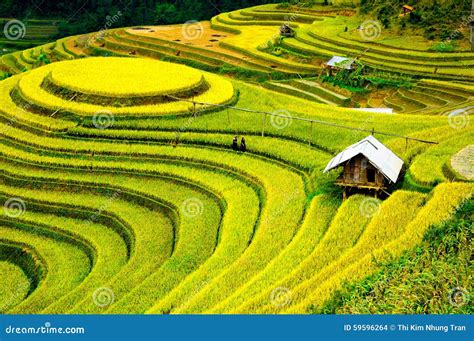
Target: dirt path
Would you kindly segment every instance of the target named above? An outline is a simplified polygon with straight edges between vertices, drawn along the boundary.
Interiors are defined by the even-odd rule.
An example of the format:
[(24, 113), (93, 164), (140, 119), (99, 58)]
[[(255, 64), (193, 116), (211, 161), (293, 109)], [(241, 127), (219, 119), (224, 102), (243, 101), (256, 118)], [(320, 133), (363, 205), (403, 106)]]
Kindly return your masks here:
[(70, 51), (76, 54), (77, 55), (85, 55), (84, 51), (79, 46), (76, 42), (76, 37), (69, 39), (64, 42), (65, 47)]
[(203, 48), (244, 59), (249, 59), (249, 57), (243, 54), (220, 47), (219, 44), (224, 38), (235, 36), (234, 34), (212, 29), (209, 22), (200, 22), (195, 24), (162, 26), (144, 26), (145, 29), (127, 29), (126, 31), (131, 34), (147, 37), (158, 38), (163, 39), (193, 47)]
[[(184, 45), (193, 48), (201, 48), (213, 52), (224, 54), (242, 61), (256, 64), (276, 70), (286, 72), (293, 72), (293, 68), (282, 65), (277, 61), (269, 60), (265, 58), (256, 58), (232, 49), (228, 49), (219, 45), (221, 41), (226, 40), (235, 43), (234, 40), (244, 40), (245, 46), (254, 44), (258, 46), (256, 37), (250, 37), (244, 32), (239, 35), (212, 29), (209, 20), (197, 23), (180, 25), (160, 26), (145, 26), (126, 29), (126, 32), (133, 35), (152, 38), (157, 38)], [(265, 35), (272, 36), (266, 32), (274, 28), (264, 27)], [(239, 65), (240, 63), (234, 61), (230, 64)], [(241, 29), (246, 30), (243, 26)], [(245, 40), (251, 41), (246, 43)], [(237, 42), (235, 45), (240, 46)]]

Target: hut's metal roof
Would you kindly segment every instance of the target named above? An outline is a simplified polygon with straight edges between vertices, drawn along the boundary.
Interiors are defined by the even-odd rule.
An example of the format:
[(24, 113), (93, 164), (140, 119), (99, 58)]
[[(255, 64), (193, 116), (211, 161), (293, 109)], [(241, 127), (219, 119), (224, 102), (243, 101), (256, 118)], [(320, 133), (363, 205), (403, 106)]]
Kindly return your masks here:
[(396, 182), (404, 163), (402, 159), (401, 159), (373, 136), (369, 136), (364, 139), (350, 146), (340, 153), (330, 161), (324, 171), (324, 173), (339, 166), (347, 161), (360, 154), (364, 155), (374, 167), (375, 167), (387, 178), (394, 183)]
[(345, 57), (338, 56), (334, 56), (325, 64), (328, 66), (335, 67), (343, 69), (348, 69), (348, 70), (352, 69), (352, 66), (355, 60)]

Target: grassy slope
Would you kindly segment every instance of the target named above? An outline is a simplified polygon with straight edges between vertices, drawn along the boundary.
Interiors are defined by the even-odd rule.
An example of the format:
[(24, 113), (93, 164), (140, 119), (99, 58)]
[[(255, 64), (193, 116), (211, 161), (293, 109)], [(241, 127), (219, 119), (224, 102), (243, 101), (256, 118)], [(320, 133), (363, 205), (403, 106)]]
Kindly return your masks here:
[(455, 288), (463, 288), (468, 292), (472, 292), (473, 288), (472, 273), (474, 269), (471, 259), (472, 255), (472, 239), (473, 235), (472, 214), (474, 207), (474, 201), (470, 200), (462, 206), (453, 218), (446, 222), (432, 227), (424, 237), (422, 244), (403, 254), (399, 259), (386, 263), (380, 271), (357, 283), (346, 284), (344, 289), (340, 291), (320, 309), (314, 312), (321, 313), (354, 314), (406, 313), (433, 314), (470, 314), (474, 313), (473, 305), (467, 300), (460, 300), (458, 306), (450, 302)]
[(25, 298), (28, 292), (30, 286), (29, 281), (22, 269), (8, 262), (4, 261), (0, 261), (0, 277), (2, 280), (0, 287), (0, 312), (5, 311), (19, 303)]

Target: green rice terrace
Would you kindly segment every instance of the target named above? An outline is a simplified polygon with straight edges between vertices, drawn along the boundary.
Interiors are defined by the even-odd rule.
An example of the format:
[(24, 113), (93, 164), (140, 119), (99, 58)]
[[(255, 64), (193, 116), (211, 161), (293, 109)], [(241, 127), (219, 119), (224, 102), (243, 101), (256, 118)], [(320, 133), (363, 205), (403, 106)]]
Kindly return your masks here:
[[(464, 41), (453, 51), (435, 51), (427, 38), (392, 32), (356, 7), (336, 4), (307, 6), (268, 4), (220, 14), (207, 21), (186, 23), (182, 25), (122, 27), (64, 38), (0, 56), (0, 132), (1, 136), (0, 229), (0, 314), (300, 314), (325, 312), (364, 313), (472, 313), (472, 305), (452, 301), (466, 299), (473, 286), (469, 249), (472, 245), (472, 235), (474, 72), (474, 53)], [(323, 172), (335, 156), (362, 140), (382, 143), (404, 166), (391, 185), (375, 192), (370, 188), (348, 190), (340, 185), (341, 168)], [(456, 273), (440, 285), (433, 274), (444, 272), (415, 262), (420, 257), (432, 260), (438, 242), (458, 253)], [(380, 295), (376, 280), (395, 267), (398, 272), (384, 282), (388, 304), (372, 305), (370, 295)], [(399, 289), (412, 283), (419, 274), (429, 276), (424, 290), (409, 292)], [(450, 265), (448, 258), (438, 258), (439, 267)], [(328, 62), (336, 56), (345, 62)]]

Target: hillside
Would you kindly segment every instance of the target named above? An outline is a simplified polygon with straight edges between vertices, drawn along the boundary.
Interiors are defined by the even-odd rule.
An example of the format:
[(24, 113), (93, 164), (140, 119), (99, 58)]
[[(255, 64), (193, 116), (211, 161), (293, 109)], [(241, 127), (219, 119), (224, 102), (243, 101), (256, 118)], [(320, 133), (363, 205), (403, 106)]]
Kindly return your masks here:
[[(297, 6), (269, 4), (218, 14), (209, 21), (164, 26), (146, 25), (117, 28), (62, 38), (53, 42), (2, 56), (0, 62), (5, 79), (0, 81), (1, 169), (0, 196), (5, 205), (0, 217), (0, 277), (0, 312), (11, 314), (199, 314), (299, 314), (319, 312), (365, 312), (371, 309), (363, 285), (395, 287), (407, 279), (414, 249), (422, 249), (424, 260), (431, 260), (436, 249), (427, 237), (446, 230), (462, 241), (467, 235), (452, 216), (463, 214), (473, 193), (472, 158), (474, 91), (474, 53), (461, 44), (453, 51), (438, 52), (431, 47), (443, 41), (384, 29), (382, 23), (362, 13), (357, 5), (341, 3), (337, 6)], [(322, 172), (336, 153), (372, 134), (404, 161), (404, 170), (397, 184), (374, 199), (374, 192), (360, 191), (342, 201), (342, 189), (334, 183), (342, 171)], [(335, 55), (357, 60), (355, 70), (330, 73), (324, 64)], [(453, 284), (466, 285), (465, 275), (447, 283), (440, 294), (449, 296)], [(376, 281), (398, 264), (400, 275), (380, 284)], [(469, 253), (462, 249), (457, 267), (467, 271)], [(284, 22), (294, 30), (294, 36), (281, 38), (278, 31)], [(466, 311), (461, 305), (442, 310), (456, 313)], [(404, 313), (413, 313), (417, 305), (404, 304)], [(454, 262), (451, 250), (445, 263)], [(236, 137), (237, 151), (230, 146)], [(412, 298), (399, 294), (404, 301)]]

